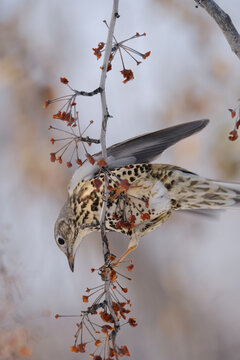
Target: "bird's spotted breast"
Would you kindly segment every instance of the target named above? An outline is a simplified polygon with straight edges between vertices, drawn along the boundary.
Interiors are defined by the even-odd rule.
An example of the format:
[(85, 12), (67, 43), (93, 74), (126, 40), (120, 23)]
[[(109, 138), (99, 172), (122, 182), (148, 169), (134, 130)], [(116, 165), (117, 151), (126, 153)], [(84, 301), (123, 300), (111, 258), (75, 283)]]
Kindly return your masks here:
[[(108, 189), (109, 193), (106, 216), (106, 226), (107, 230), (118, 231), (126, 234), (131, 237), (135, 233), (138, 237), (138, 232), (144, 233), (156, 227), (159, 223), (164, 221), (171, 213), (171, 201), (167, 188), (161, 179), (165, 180), (166, 172), (164, 169), (162, 174), (156, 172), (152, 164), (135, 164), (115, 169), (109, 173), (109, 184)], [(92, 179), (80, 182), (74, 190), (70, 200), (75, 216), (75, 221), (78, 227), (88, 227), (91, 231), (99, 229), (98, 223), (100, 219), (105, 187), (104, 178), (104, 174), (100, 173)]]

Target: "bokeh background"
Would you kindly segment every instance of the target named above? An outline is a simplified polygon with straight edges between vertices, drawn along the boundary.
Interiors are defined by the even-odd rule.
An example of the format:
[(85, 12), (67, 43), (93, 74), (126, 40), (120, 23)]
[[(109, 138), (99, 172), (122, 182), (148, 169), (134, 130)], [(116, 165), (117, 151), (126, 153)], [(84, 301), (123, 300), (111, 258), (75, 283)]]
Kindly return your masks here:
[[(67, 185), (74, 170), (49, 162), (49, 154), (52, 150), (48, 126), (52, 124), (51, 115), (58, 109), (53, 106), (44, 111), (43, 106), (44, 100), (66, 94), (66, 89), (59, 81), (59, 76), (66, 76), (75, 89), (90, 91), (99, 86), (101, 59), (98, 63), (91, 50), (100, 41), (105, 41), (107, 32), (102, 20), (110, 18), (112, 0), (93, 0), (89, 1), (71, 0), (0, 0), (0, 99), (1, 111), (0, 134), (1, 217), (0, 224), (0, 297), (0, 358), (6, 360), (28, 357), (38, 360), (48, 359), (69, 360), (81, 357), (70, 353), (76, 319), (54, 319), (54, 313), (78, 314), (82, 308), (82, 295), (85, 288), (99, 280), (90, 273), (90, 268), (102, 265), (101, 240), (98, 234), (86, 237), (77, 254), (75, 273), (71, 274), (64, 256), (58, 249), (53, 238), (54, 222), (67, 194)], [(134, 70), (135, 80), (123, 85), (119, 60), (115, 61), (106, 81), (109, 111), (113, 117), (109, 122), (107, 139), (108, 145), (142, 133), (183, 122), (203, 118), (211, 118), (210, 125), (199, 134), (168, 150), (158, 161), (180, 165), (209, 178), (240, 181), (240, 141), (228, 142), (228, 133), (232, 128), (233, 122), (227, 109), (236, 106), (240, 93), (239, 70), (240, 64), (213, 20), (191, 0), (121, 0), (116, 32), (117, 39), (123, 40), (136, 32), (146, 32), (148, 37), (135, 40), (133, 47), (144, 52), (151, 49), (151, 56), (138, 67), (127, 57), (125, 66)], [(133, 305), (132, 316), (136, 317), (139, 324), (137, 328), (124, 327), (119, 336), (119, 344), (127, 344), (133, 359), (196, 360), (238, 360), (240, 351), (240, 266), (239, 211), (223, 212), (216, 220), (177, 213), (159, 229), (143, 238), (139, 247), (132, 256), (135, 265), (133, 281), (128, 286)], [(88, 134), (99, 136), (101, 113), (99, 97), (79, 99), (79, 114), (83, 125), (91, 119), (95, 121)], [(240, 29), (240, 5), (238, 0), (217, 1), (230, 14), (235, 25)], [(127, 247), (127, 239), (117, 234), (110, 234), (112, 250), (119, 254)]]

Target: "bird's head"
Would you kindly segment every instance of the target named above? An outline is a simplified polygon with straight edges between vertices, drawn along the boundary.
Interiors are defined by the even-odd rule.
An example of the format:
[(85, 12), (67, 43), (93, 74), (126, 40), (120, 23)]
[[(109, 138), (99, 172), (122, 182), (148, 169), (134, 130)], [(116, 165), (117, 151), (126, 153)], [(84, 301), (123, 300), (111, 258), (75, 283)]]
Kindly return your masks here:
[(67, 257), (69, 264), (71, 270), (74, 271), (74, 260), (77, 249), (86, 233), (82, 230), (79, 230), (79, 227), (75, 225), (74, 218), (74, 211), (71, 209), (69, 199), (64, 205), (60, 212), (56, 222), (54, 230), (55, 240), (58, 246), (64, 253)]

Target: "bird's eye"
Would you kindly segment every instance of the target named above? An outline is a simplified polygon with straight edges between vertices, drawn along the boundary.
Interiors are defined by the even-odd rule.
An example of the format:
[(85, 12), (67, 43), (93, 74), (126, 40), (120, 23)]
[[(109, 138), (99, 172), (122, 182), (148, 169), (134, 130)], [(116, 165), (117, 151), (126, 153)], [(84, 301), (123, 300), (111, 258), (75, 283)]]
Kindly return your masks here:
[(65, 244), (65, 240), (63, 238), (59, 237), (58, 240), (59, 245), (64, 245)]

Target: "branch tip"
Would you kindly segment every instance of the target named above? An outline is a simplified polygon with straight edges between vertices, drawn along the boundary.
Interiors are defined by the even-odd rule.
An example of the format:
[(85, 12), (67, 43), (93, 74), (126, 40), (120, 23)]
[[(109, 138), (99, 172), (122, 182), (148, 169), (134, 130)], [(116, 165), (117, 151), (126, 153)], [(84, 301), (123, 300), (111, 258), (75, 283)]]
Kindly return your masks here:
[(233, 23), (230, 16), (213, 0), (194, 0), (197, 5), (196, 6), (196, 7), (200, 6), (205, 9), (208, 14), (213, 18), (219, 27), (222, 31), (226, 39), (232, 50), (237, 56), (240, 60), (240, 35)]

